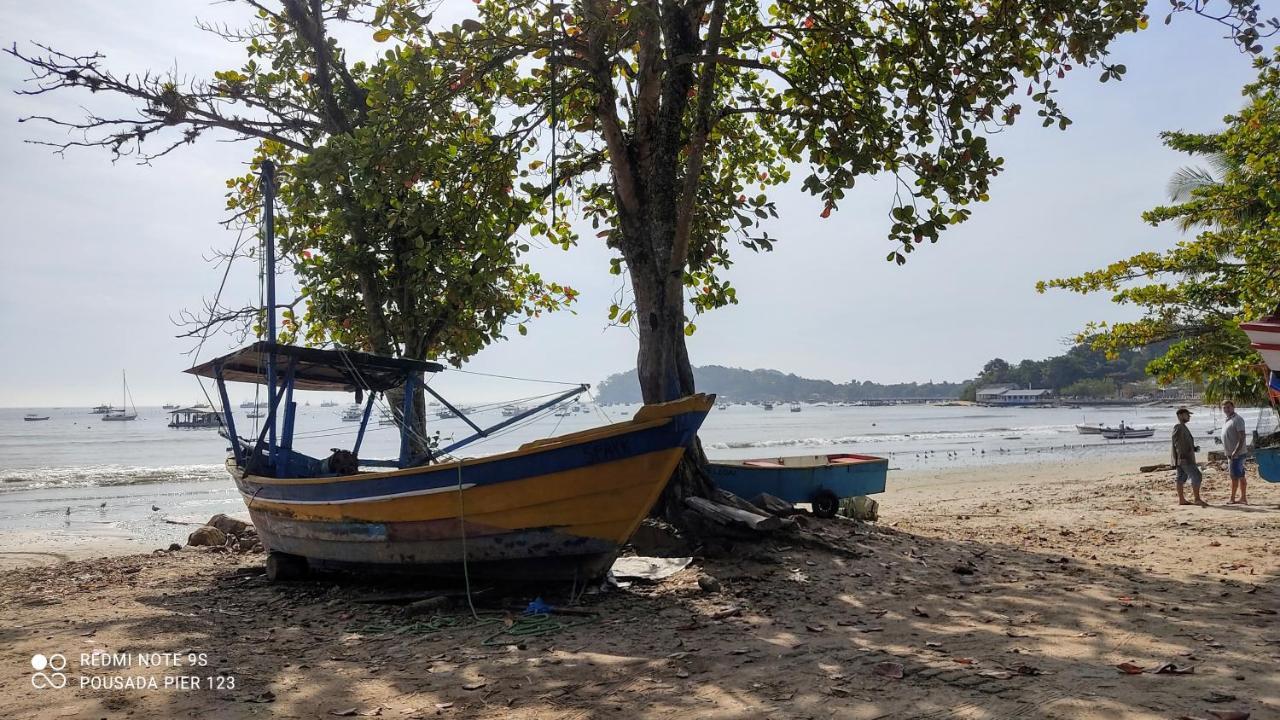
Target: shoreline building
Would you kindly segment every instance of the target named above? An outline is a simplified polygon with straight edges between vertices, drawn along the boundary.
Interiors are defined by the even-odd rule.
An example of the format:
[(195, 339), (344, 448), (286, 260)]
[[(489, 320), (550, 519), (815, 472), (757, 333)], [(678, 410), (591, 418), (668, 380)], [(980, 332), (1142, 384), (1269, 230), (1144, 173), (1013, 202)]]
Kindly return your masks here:
[(1012, 385), (994, 385), (981, 388), (976, 393), (976, 401), (979, 405), (994, 406), (1035, 406), (1050, 405), (1055, 402), (1054, 393), (1049, 389), (1020, 388)]

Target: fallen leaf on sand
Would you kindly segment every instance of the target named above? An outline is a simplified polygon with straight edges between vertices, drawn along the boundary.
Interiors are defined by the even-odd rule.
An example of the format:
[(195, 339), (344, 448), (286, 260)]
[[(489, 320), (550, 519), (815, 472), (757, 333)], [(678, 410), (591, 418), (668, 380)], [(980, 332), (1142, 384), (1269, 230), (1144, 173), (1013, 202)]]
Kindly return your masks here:
[(1126, 662), (1115, 665), (1115, 666), (1121, 673), (1131, 675), (1143, 674), (1145, 668), (1131, 663)]
[(1251, 713), (1246, 711), (1232, 710), (1208, 710), (1208, 714), (1219, 720), (1249, 720)]
[(978, 673), (980, 676), (997, 679), (1008, 679), (1013, 677), (1014, 673), (1003, 670), (986, 670)]
[(1230, 702), (1236, 700), (1236, 696), (1215, 691), (1213, 691), (1201, 699), (1207, 702), (1216, 703)]
[(1043, 670), (1037, 667), (1028, 665), (1021, 665), (1014, 669), (1016, 673), (1020, 675), (1033, 676), (1045, 674)]
[(438, 710), (448, 709), (454, 706), (454, 702), (445, 702), (443, 703), (436, 703), (434, 707)]
[(1179, 666), (1174, 663), (1169, 662), (1158, 665), (1150, 671), (1156, 674), (1192, 674), (1194, 671), (1194, 666)]
[(902, 679), (904, 676), (904, 669), (902, 664), (894, 662), (881, 662), (874, 666), (874, 672), (878, 675), (895, 679)]
[(971, 566), (965, 565), (960, 565), (952, 568), (953, 572), (960, 575), (972, 575), (975, 573), (975, 569)]
[(463, 689), (470, 691), (481, 689), (487, 685), (487, 681), (483, 680), (480, 680), (475, 682), (469, 683), (463, 686)]
[(968, 665), (972, 665), (976, 662), (973, 658), (965, 657), (959, 657), (957, 658), (953, 658), (954, 662), (961, 664)]
[(691, 675), (686, 669), (680, 669), (675, 672), (676, 677), (683, 679), (687, 678)]
[(274, 702), (275, 696), (273, 692), (268, 690), (260, 694), (251, 698), (247, 699), (247, 702), (258, 703), (269, 703)]
[(912, 613), (917, 616), (927, 618), (929, 617), (929, 613), (923, 610), (917, 606), (912, 607)]
[(357, 709), (353, 707), (354, 708), (350, 708), (339, 710), (332, 710), (328, 713), (333, 716), (346, 717), (357, 716)]
[(806, 625), (806, 629), (811, 632), (817, 633), (821, 633), (825, 630), (824, 626), (820, 625)]

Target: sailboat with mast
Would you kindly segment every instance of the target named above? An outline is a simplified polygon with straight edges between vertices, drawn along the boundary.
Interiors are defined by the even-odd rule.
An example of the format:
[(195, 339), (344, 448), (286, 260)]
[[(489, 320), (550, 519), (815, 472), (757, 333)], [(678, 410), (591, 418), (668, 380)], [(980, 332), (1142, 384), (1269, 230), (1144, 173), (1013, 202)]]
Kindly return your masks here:
[(109, 411), (103, 415), (102, 421), (131, 421), (136, 420), (137, 416), (136, 408), (133, 404), (128, 391), (126, 372), (122, 370), (122, 404), (121, 409)]

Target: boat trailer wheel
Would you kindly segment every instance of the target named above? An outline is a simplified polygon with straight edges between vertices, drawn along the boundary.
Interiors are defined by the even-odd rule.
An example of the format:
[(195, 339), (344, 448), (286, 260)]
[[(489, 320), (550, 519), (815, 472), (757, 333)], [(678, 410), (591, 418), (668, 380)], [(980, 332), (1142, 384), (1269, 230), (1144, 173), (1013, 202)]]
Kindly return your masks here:
[(822, 490), (815, 495), (811, 502), (813, 512), (817, 517), (824, 518), (831, 518), (835, 516), (839, 506), (839, 498), (832, 492), (828, 490)]
[(297, 580), (307, 577), (309, 569), (306, 557), (277, 552), (270, 552), (265, 560), (266, 578), (271, 582)]

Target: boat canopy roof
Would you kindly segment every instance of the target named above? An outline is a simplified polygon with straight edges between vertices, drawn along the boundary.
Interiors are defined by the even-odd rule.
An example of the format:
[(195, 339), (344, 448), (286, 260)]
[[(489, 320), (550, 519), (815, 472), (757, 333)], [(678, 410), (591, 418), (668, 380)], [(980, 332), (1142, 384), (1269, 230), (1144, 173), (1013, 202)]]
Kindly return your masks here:
[(277, 371), (283, 373), (296, 358), (294, 381), (297, 390), (352, 392), (359, 388), (380, 392), (403, 385), (407, 376), (417, 373), (434, 373), (445, 369), (439, 363), (389, 357), (354, 351), (310, 348), (259, 341), (253, 344), (188, 369), (186, 373), (216, 379), (219, 365), (223, 379), (230, 381), (257, 383), (267, 383), (267, 359), (273, 355)]

